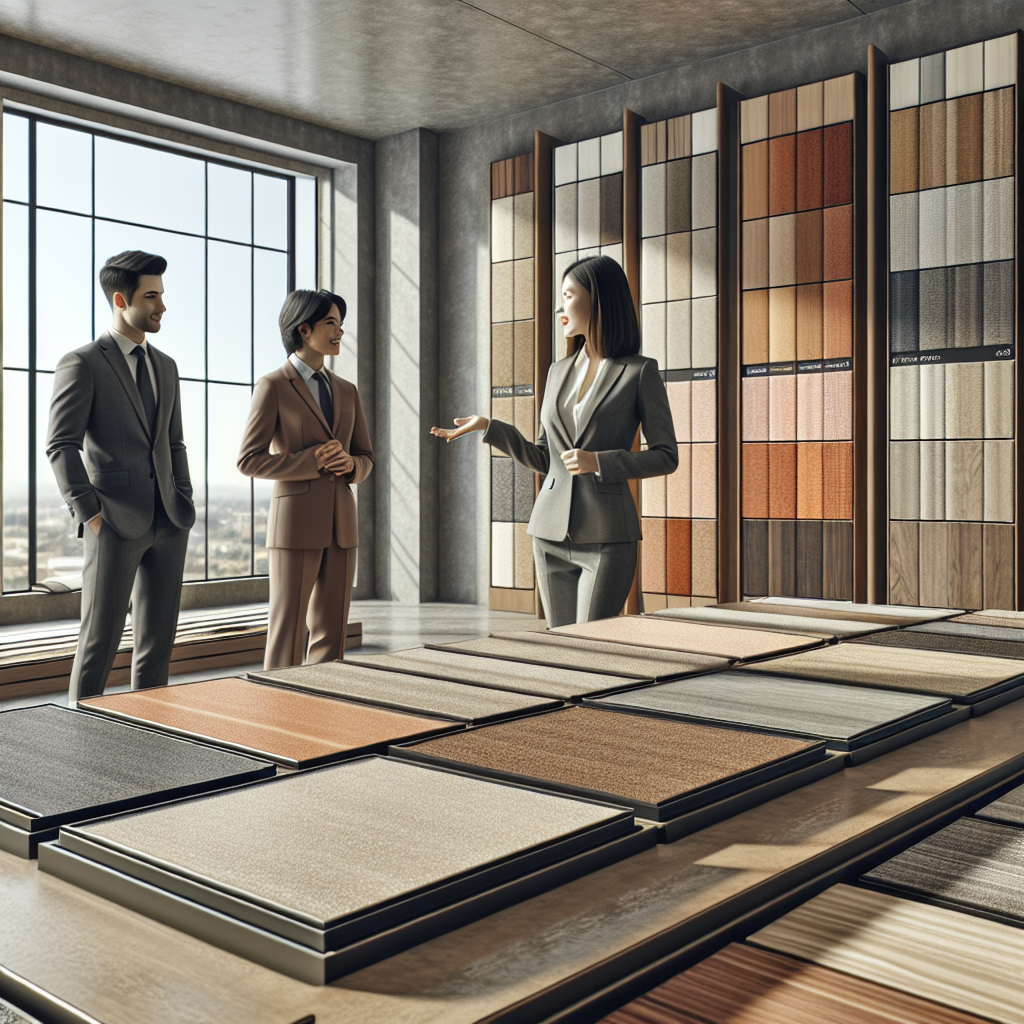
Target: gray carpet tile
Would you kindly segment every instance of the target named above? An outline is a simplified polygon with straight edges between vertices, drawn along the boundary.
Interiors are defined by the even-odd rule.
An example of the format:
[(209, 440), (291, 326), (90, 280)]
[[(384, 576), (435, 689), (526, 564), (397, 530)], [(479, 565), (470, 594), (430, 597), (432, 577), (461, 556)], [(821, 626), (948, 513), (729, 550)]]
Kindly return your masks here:
[(897, 630), (861, 638), (855, 642), (897, 648), (954, 653), (964, 655), (975, 655), (992, 658), (1024, 659), (1024, 643), (1003, 640), (985, 639), (971, 636), (903, 630)]
[(665, 651), (652, 648), (580, 639), (547, 632), (523, 631), (494, 633), (489, 637), (440, 645), (439, 649), (527, 663), (574, 669), (584, 667), (591, 672), (627, 677), (637, 680), (655, 680), (722, 668), (729, 664), (728, 659), (707, 655)]
[(560, 699), (564, 699), (629, 685), (636, 681), (631, 678), (594, 673), (576, 669), (558, 668), (542, 665), (531, 665), (420, 647), (384, 654), (346, 657), (346, 663), (462, 682), (499, 689)]
[(557, 707), (560, 701), (458, 682), (369, 668), (344, 662), (327, 662), (290, 668), (247, 673), (250, 679), (324, 695), (371, 703), (405, 711), (442, 715), (470, 723), (486, 721), (490, 719)]
[(663, 617), (706, 622), (741, 627), (749, 627), (789, 633), (800, 633), (823, 638), (863, 634), (887, 628), (886, 626), (847, 621), (841, 619), (813, 618), (796, 615), (774, 614), (767, 610), (763, 613), (705, 606), (699, 607), (665, 609), (651, 614)]
[(27, 1016), (23, 1011), (19, 1010), (5, 1000), (0, 999), (0, 1024), (39, 1024), (38, 1018)]
[(907, 632), (918, 632), (1011, 642), (1024, 646), (1024, 629), (1008, 626), (1004, 627), (984, 625), (955, 621), (938, 621), (938, 622), (916, 625), (907, 628)]
[(1024, 831), (1003, 825), (971, 818), (962, 818), (862, 876), (865, 882), (896, 889), (1024, 922)]
[(894, 691), (879, 691), (771, 675), (755, 675), (732, 671), (669, 682), (595, 700), (594, 705), (650, 711), (808, 736), (854, 745), (859, 737), (871, 736), (881, 730), (894, 731), (948, 709), (950, 700)]
[(975, 812), (975, 817), (1017, 825), (1024, 826), (1024, 786), (1020, 786)]
[(168, 871), (187, 874), (212, 887), (281, 908), (284, 912), (322, 926), (574, 833), (620, 818), (622, 810), (377, 757), (328, 768), (283, 776), (269, 782), (83, 826), (75, 832), (137, 858), (158, 862)]
[(0, 713), (0, 804), (26, 810), (38, 818), (61, 818), (81, 812), (96, 813), (96, 809), (129, 801), (157, 801), (178, 790), (229, 785), (258, 770), (271, 768), (266, 762), (81, 712), (48, 704)]

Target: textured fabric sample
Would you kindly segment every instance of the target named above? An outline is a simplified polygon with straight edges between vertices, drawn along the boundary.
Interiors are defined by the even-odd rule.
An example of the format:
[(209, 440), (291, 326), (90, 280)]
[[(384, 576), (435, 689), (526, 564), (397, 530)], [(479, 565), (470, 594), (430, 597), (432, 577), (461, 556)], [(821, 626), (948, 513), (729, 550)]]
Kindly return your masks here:
[(852, 414), (853, 410), (852, 387), (852, 371), (834, 371), (823, 374), (824, 380), (823, 410), (824, 414), (824, 441), (852, 439)]
[(653, 518), (645, 516), (642, 522), (643, 539), (640, 545), (641, 575), (643, 591), (664, 594), (666, 590), (666, 526), (664, 518)]
[(796, 515), (796, 444), (769, 444), (768, 493), (769, 519), (793, 519)]
[(946, 365), (946, 438), (951, 439), (975, 439), (983, 436), (983, 401), (984, 371), (983, 364), (978, 362), (950, 363)]
[(514, 575), (514, 523), (492, 522), (491, 527), (491, 586), (502, 588), (513, 588), (515, 584)]
[(823, 493), (824, 519), (852, 519), (853, 478), (852, 473), (852, 444), (840, 442), (823, 443)]
[(780, 520), (770, 519), (768, 526), (768, 594), (779, 596), (796, 595), (796, 522), (792, 520)]
[(660, 651), (651, 648), (579, 639), (545, 631), (497, 632), (490, 637), (447, 645), (446, 648), (512, 661), (557, 667), (576, 668), (584, 658), (591, 671), (621, 676), (632, 680), (655, 679), (711, 670), (723, 667), (727, 664), (726, 660), (705, 655)]
[(946, 456), (946, 501), (946, 518), (950, 520), (982, 520), (984, 503), (983, 478), (983, 441), (947, 441), (945, 446)]
[(796, 346), (796, 289), (792, 287), (770, 288), (768, 293), (769, 315), (769, 353), (768, 358), (770, 362), (790, 362), (795, 360)]
[(723, 672), (639, 689), (599, 699), (600, 706), (643, 710), (689, 718), (821, 738), (851, 750), (888, 726), (894, 732), (950, 706), (949, 700), (896, 692), (880, 693), (866, 689), (771, 675), (756, 676), (739, 672)]
[(743, 220), (749, 220), (768, 217), (768, 189), (769, 157), (768, 141), (764, 141), (742, 146)]
[(691, 519), (670, 518), (666, 520), (666, 593), (673, 595), (682, 596), (691, 594)]
[(796, 318), (797, 360), (819, 360), (823, 355), (823, 284), (810, 284), (796, 287)]
[(346, 663), (449, 680), (516, 692), (565, 699), (625, 684), (626, 680), (617, 681), (616, 677), (567, 668), (530, 668), (520, 664), (504, 664), (493, 659), (471, 656), (421, 647), (386, 654), (351, 656), (345, 659)]
[(769, 361), (769, 294), (767, 290), (757, 290), (743, 292), (742, 303), (743, 323), (742, 360), (745, 365), (765, 363)]
[(852, 207), (848, 205), (827, 208), (823, 215), (824, 243), (823, 269), (825, 281), (851, 278), (852, 274), (853, 239), (852, 230)]
[[(963, 616), (951, 621), (946, 620), (909, 627), (908, 632), (965, 637), (1024, 644), (1024, 633), (1017, 627), (1011, 625), (999, 626), (990, 625), (969, 621), (976, 615), (994, 622), (999, 620), (995, 618), (990, 619), (982, 613), (972, 613), (971, 615)], [(1024, 658), (1024, 647), (1019, 652)]]
[(769, 441), (796, 441), (797, 417), (797, 377), (794, 373), (768, 377), (769, 393)]
[[(852, 622), (837, 618), (822, 618), (771, 612), (772, 605), (744, 602), (745, 608), (710, 606), (679, 608), (669, 608), (653, 613), (660, 617), (709, 622), (740, 627), (748, 627), (830, 638), (868, 633), (889, 627), (859, 622)], [(763, 610), (746, 610), (759, 608)]]
[(602, 246), (614, 245), (622, 242), (622, 174), (604, 174), (600, 179), (600, 216), (601, 220), (600, 241)]
[(1020, 684), (1024, 661), (954, 653), (884, 647), (858, 640), (820, 649), (782, 657), (744, 667), (745, 671), (764, 672), (885, 689), (901, 690), (955, 698), (970, 703), (989, 695), (988, 690), (998, 692)]
[(781, 1022), (825, 1022), (841, 1024), (981, 1024), (981, 1019), (859, 978), (743, 944), (733, 944), (606, 1017), (601, 1024), (777, 1024)]
[(689, 517), (692, 513), (692, 476), (691, 459), (692, 447), (688, 444), (679, 444), (677, 448), (679, 461), (674, 472), (666, 477), (666, 501), (665, 514), (670, 517)]
[(767, 519), (769, 512), (769, 457), (767, 444), (744, 443), (742, 447), (742, 514), (745, 519)]
[(491, 262), (503, 262), (513, 259), (514, 255), (513, 233), (514, 219), (514, 200), (512, 196), (493, 200), (491, 204)]
[(239, 749), (293, 766), (307, 765), (443, 729), (447, 724), (439, 720), (252, 683), (238, 678), (225, 678), (94, 697), (81, 702), (83, 708), (159, 729), (164, 729)]
[(282, 669), (249, 672), (250, 679), (312, 693), (390, 707), (403, 711), (428, 715), (438, 714), (470, 722), (553, 707), (553, 701), (521, 694), (413, 675), (369, 669), (341, 662), (328, 662)]
[(716, 438), (717, 410), (717, 382), (712, 380), (694, 380), (692, 384), (692, 413), (691, 440), (696, 443), (714, 442)]
[(921, 271), (919, 281), (919, 346), (920, 350), (942, 349), (955, 346), (953, 340), (950, 336), (952, 321), (950, 268), (940, 267)]
[[(643, 167), (641, 171), (641, 235), (645, 237), (666, 234), (666, 164), (658, 163)], [(556, 188), (556, 219), (557, 211), (558, 190)], [(556, 249), (561, 249), (556, 241)]]
[(821, 128), (797, 134), (797, 210), (814, 209), (823, 205), (822, 199), (823, 179), (823, 133)]
[(513, 329), (511, 324), (505, 323), (492, 325), (491, 370), (491, 382), (494, 387), (513, 384)]
[(891, 442), (889, 449), (889, 472), (890, 518), (898, 520), (916, 520), (921, 518), (921, 492), (922, 482), (920, 442), (910, 441), (908, 442)]
[(984, 519), (989, 522), (1012, 522), (1014, 518), (1015, 468), (1014, 457), (1014, 442), (1009, 440), (992, 440), (983, 442), (984, 478)]
[(917, 191), (919, 184), (919, 109), (915, 106), (891, 112), (890, 117), (890, 194), (910, 193)]
[(1017, 825), (1024, 825), (1024, 785), (1012, 790), (1001, 797), (975, 812), (975, 816), (983, 819)]
[(514, 287), (514, 294), (513, 315), (516, 320), (528, 320), (533, 317), (534, 303), (534, 262), (532, 258), (527, 258), (514, 261), (513, 265)]
[(953, 341), (954, 347), (960, 348), (979, 347), (982, 343), (983, 324), (982, 309), (983, 281), (981, 264), (952, 267), (952, 286), (950, 294), (953, 303), (952, 316)]
[[(692, 396), (692, 381), (669, 381), (666, 386), (677, 442), (688, 442), (690, 438), (691, 408)], [(644, 478), (645, 483), (652, 478)]]
[(905, 366), (891, 367), (889, 373), (890, 401), (890, 436), (893, 440), (900, 439), (917, 439), (920, 434), (920, 366)]
[(517, 463), (513, 463), (514, 467), (513, 479), (514, 483), (513, 516), (515, 522), (523, 524), (528, 523), (532, 510), (534, 499), (534, 487), (535, 477), (534, 473)]
[(974, 43), (946, 51), (946, 96), (950, 98), (982, 91), (984, 87), (984, 43)]
[(492, 277), (491, 314), (494, 322), (503, 321), (511, 321), (513, 317), (513, 262), (492, 264)]
[(619, 616), (614, 618), (559, 627), (551, 632), (590, 639), (638, 645), (676, 651), (685, 651), (735, 659), (745, 659), (814, 645), (817, 641), (806, 637), (751, 629), (737, 629), (692, 622), (673, 621), (651, 616)]
[(802, 443), (797, 445), (797, 494), (796, 515), (798, 519), (821, 519), (823, 515), (823, 478), (822, 445), (818, 443)]
[(808, 600), (796, 601), (769, 599), (762, 604), (770, 606), (772, 610), (784, 610), (790, 614), (830, 617), (840, 616), (855, 621), (875, 622), (895, 626), (920, 621), (930, 621), (943, 616), (958, 614), (958, 609), (936, 606), (907, 606), (892, 604), (880, 604), (860, 603), (836, 600)]
[(665, 229), (668, 233), (687, 232), (691, 230), (691, 187), (692, 183), (691, 162), (689, 158), (670, 161), (664, 165), (666, 194), (665, 200), (666, 212), (666, 225)]
[(892, 352), (913, 352), (918, 350), (920, 316), (919, 291), (920, 271), (905, 271), (892, 274), (890, 278), (890, 348)]
[(44, 704), (0, 713), (0, 808), (7, 806), (35, 818), (37, 828), (50, 827), (63, 821), (87, 819), (125, 806), (161, 802), (187, 792), (199, 792), (238, 784), (273, 771), (268, 763), (50, 704)]
[(691, 523), (691, 593), (696, 596), (717, 597), (717, 522), (709, 519), (693, 519)]
[(578, 182), (577, 215), (578, 247), (582, 249), (601, 245), (600, 230), (600, 181), (596, 178)]
[(555, 251), (560, 252), (575, 250), (577, 246), (577, 186), (575, 182), (561, 186), (555, 188), (554, 221)]
[(765, 219), (743, 222), (743, 252), (742, 285), (744, 290), (767, 288), (769, 283), (769, 221)]
[(925, 105), (920, 108), (919, 122), (920, 126), (920, 152), (919, 161), (920, 189), (931, 190), (947, 185), (946, 168), (946, 105), (943, 101)]
[(951, 187), (946, 190), (946, 234), (947, 256), (946, 261), (949, 265), (977, 262), (983, 258), (983, 226), (984, 222), (983, 197), (983, 184), (979, 181)]
[(769, 283), (770, 287), (788, 286), (796, 283), (796, 252), (797, 236), (796, 232), (797, 220), (795, 214), (769, 218)]
[(819, 441), (823, 438), (824, 424), (824, 382), (825, 374), (817, 373), (804, 373), (796, 375), (796, 439), (802, 441)]
[(769, 216), (792, 213), (796, 208), (796, 135), (786, 135), (769, 139)]
[(380, 758), (372, 758), (319, 771), (292, 774), (260, 785), (84, 826), (80, 833), (97, 843), (110, 844), (141, 859), (155, 859), (174, 873), (188, 875), (215, 889), (231, 891), (252, 902), (274, 905), (287, 915), (324, 926), (554, 840), (613, 820), (617, 809)]
[(922, 895), (946, 905), (961, 906), (1024, 924), (1024, 831), (970, 818), (962, 818), (861, 876), (868, 883)]
[[(921, 441), (920, 446), (920, 495), (919, 518), (926, 520), (945, 520), (945, 441)], [(892, 451), (898, 447), (898, 443), (893, 443), (890, 449), (890, 459)]]
[(767, 595), (768, 591), (768, 519), (744, 519), (741, 524), (741, 548), (742, 590), (745, 595), (756, 597)]
[(750, 937), (749, 942), (972, 1013), (1007, 1024), (1021, 1024), (1024, 1018), (1020, 1002), (1019, 966), (1024, 953), (1024, 933), (1018, 928), (848, 885), (836, 885)]
[(694, 231), (715, 226), (717, 222), (717, 156), (713, 153), (706, 153), (692, 158), (691, 164), (692, 182), (692, 227)]
[[(946, 190), (941, 188), (918, 192), (919, 219), (918, 265), (920, 268), (941, 267), (947, 264), (947, 244), (946, 233), (947, 215)], [(922, 177), (924, 171), (922, 146)], [(914, 269), (910, 267), (900, 267), (895, 269)]]
[(906, 649), (947, 652), (969, 655), (977, 655), (989, 658), (1007, 658), (1024, 661), (1024, 649), (1019, 642), (954, 635), (905, 631), (894, 631), (866, 638), (864, 642), (876, 643), (882, 646), (897, 647)]
[(823, 346), (825, 359), (848, 357), (852, 355), (853, 316), (852, 299), (852, 282), (847, 280), (828, 282), (823, 285)]
[(853, 160), (852, 147), (852, 122), (826, 126), (824, 130), (824, 203), (825, 207), (852, 203), (852, 164)]
[[(642, 305), (642, 336), (642, 354), (657, 361), (659, 368), (666, 366), (666, 307), (664, 302), (659, 302)], [(645, 239), (645, 243), (663, 241), (663, 239)]]
[(691, 233), (687, 231), (666, 236), (666, 299), (671, 300), (687, 299), (691, 297), (692, 270)]
[(982, 119), (982, 97), (981, 92), (951, 100), (947, 105), (947, 180), (950, 184), (971, 182), (982, 178)]
[(717, 367), (718, 359), (717, 328), (717, 297), (695, 298), (691, 304), (692, 330), (692, 362), (694, 367)]
[(525, 192), (515, 195), (514, 200), (513, 213), (514, 229), (513, 258), (519, 259), (534, 256), (534, 197), (532, 192)]
[(920, 392), (920, 435), (922, 439), (932, 440), (945, 438), (946, 428), (945, 420), (946, 400), (946, 365), (941, 364), (927, 364), (919, 366)]
[(665, 236), (643, 238), (641, 250), (641, 302), (646, 303), (663, 303), (666, 297), (666, 274), (665, 265), (666, 255)]
[(491, 457), (491, 517), (493, 521), (506, 522), (513, 522), (513, 461), (507, 458)]
[(894, 273), (918, 269), (920, 228), (919, 221), (919, 194), (915, 192), (892, 196), (890, 200), (890, 271)]
[(983, 258), (987, 261), (1008, 260), (1014, 257), (1014, 218), (1013, 177), (986, 180), (982, 186), (984, 194)]
[(534, 563), (532, 538), (527, 534), (527, 522), (516, 522), (514, 526), (513, 548), (514, 568), (514, 583), (516, 588), (525, 590), (532, 589), (534, 585)]
[(454, 739), (411, 745), (410, 751), (515, 777), (523, 776), (578, 790), (588, 790), (637, 803), (656, 805), (717, 785), (811, 749), (808, 741), (698, 724), (576, 707), (466, 731)]
[(920, 104), (926, 104), (945, 98), (945, 52), (939, 52), (920, 59)]
[(692, 365), (691, 348), (691, 310), (690, 301), (670, 301), (666, 306), (666, 352), (669, 368), (687, 368)]
[(1002, 261), (983, 264), (984, 284), (983, 311), (983, 344), (987, 346), (1005, 346), (1013, 343), (1014, 331), (1014, 306), (1013, 261)]
[(823, 253), (823, 227), (821, 210), (813, 210), (797, 214), (796, 219), (795, 245), (796, 283), (801, 284), (818, 282), (822, 281)]
[(694, 444), (691, 448), (692, 491), (691, 496), (691, 513), (694, 518), (713, 519), (717, 517), (717, 444)]
[[(769, 436), (769, 377), (743, 377), (741, 381), (742, 415), (742, 441), (767, 441)], [(804, 375), (807, 377), (820, 375)]]
[(1014, 132), (1013, 123), (1013, 90), (1008, 88), (997, 91), (986, 92), (984, 96), (983, 119), (983, 176), (987, 179), (1007, 177), (1013, 173)]

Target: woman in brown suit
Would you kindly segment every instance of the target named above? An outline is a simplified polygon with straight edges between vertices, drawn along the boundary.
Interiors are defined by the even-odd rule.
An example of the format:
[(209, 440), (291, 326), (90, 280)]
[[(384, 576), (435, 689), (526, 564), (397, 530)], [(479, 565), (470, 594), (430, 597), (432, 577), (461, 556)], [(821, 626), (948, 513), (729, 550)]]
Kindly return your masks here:
[(309, 626), (308, 664), (342, 659), (358, 538), (355, 500), (350, 487), (368, 477), (375, 459), (356, 387), (324, 367), (324, 357), (338, 355), (346, 309), (345, 299), (327, 291), (296, 290), (287, 297), (280, 315), (281, 338), (289, 357), (282, 367), (257, 381), (237, 465), (245, 476), (275, 480), (267, 531), (270, 595), (268, 635), (264, 665), (267, 669), (302, 664), (304, 627)]

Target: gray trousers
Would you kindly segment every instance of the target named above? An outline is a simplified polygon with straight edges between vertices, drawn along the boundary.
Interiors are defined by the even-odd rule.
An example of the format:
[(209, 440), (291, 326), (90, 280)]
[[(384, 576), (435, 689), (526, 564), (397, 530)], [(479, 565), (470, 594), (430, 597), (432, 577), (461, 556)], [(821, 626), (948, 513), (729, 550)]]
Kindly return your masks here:
[(82, 624), (70, 679), (69, 702), (103, 693), (117, 651), (131, 598), (134, 645), (131, 676), (133, 690), (166, 684), (178, 615), (183, 572), (189, 532), (172, 524), (159, 502), (152, 527), (138, 539), (125, 540), (103, 520), (97, 536), (87, 523), (83, 533), (85, 549), (82, 598)]
[(575, 544), (569, 540), (554, 542), (533, 537), (533, 549), (539, 589), (549, 628), (616, 616), (621, 612), (632, 584), (637, 560), (637, 542)]

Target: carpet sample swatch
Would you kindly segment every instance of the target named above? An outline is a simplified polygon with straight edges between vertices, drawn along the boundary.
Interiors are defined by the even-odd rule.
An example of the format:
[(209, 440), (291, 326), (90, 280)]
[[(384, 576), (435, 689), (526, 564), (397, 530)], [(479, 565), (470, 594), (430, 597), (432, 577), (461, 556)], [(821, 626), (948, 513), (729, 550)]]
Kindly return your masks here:
[(811, 962), (1005, 1024), (1024, 1024), (1024, 1004), (1021, 1000), (1020, 964), (1024, 961), (1024, 930), (973, 916), (840, 883), (747, 938), (750, 943)]
[(950, 621), (955, 622), (1024, 630), (1024, 612), (1020, 612), (997, 609), (987, 609), (958, 616)]
[(766, 1024), (824, 1022), (831, 1024), (982, 1024), (981, 1019), (908, 994), (823, 967), (744, 944), (732, 944), (604, 1018), (601, 1024)]
[(748, 611), (714, 606), (665, 609), (651, 614), (662, 617), (710, 623), (736, 627), (762, 629), (776, 632), (796, 633), (823, 638), (857, 635), (887, 628), (881, 625), (852, 622), (844, 620)]
[(743, 667), (744, 671), (778, 674), (870, 687), (932, 694), (952, 698), (962, 703), (974, 703), (1024, 683), (1024, 661), (942, 652), (890, 648), (855, 641), (779, 658)]
[(483, 773), (507, 780), (551, 785), (563, 791), (631, 806), (643, 817), (661, 821), (821, 758), (825, 752), (823, 743), (762, 733), (586, 708), (575, 707), (465, 731), (459, 735), (392, 749), (392, 754)]
[[(495, 659), (421, 647), (385, 654), (347, 657), (345, 663), (377, 669), (382, 669), (462, 682), (497, 689), (561, 699), (565, 699), (628, 685), (634, 680), (628, 678), (575, 669), (507, 663)], [(585, 663), (585, 658), (575, 664)]]
[(369, 758), (317, 771), (289, 774), (264, 784), (86, 825), (70, 834), (121, 854), (120, 871), (132, 871), (132, 864), (154, 863), (172, 876), (200, 883), (189, 897), (201, 901), (203, 888), (271, 909), (284, 918), (325, 929), (490, 864), (625, 817), (621, 810), (381, 758)]
[(289, 767), (308, 767), (372, 751), (394, 742), (452, 728), (452, 723), (260, 684), (237, 678), (224, 678), (94, 697), (79, 702), (81, 708), (264, 757)]
[(910, 626), (907, 631), (915, 633), (919, 632), (933, 634), (1009, 642), (1024, 645), (1024, 630), (1018, 627), (1006, 625), (1000, 626), (983, 624), (959, 620), (952, 620)]
[(0, 712), (0, 819), (34, 832), (65, 823), (272, 776), (275, 770), (270, 763), (54, 705), (48, 704)]
[(850, 750), (906, 729), (943, 713), (950, 707), (950, 700), (899, 692), (887, 692), (777, 676), (728, 671), (665, 683), (589, 701), (594, 706), (665, 714), (691, 720), (699, 720), (825, 739), (833, 749)]
[(830, 611), (841, 617), (847, 614), (863, 614), (914, 621), (927, 621), (963, 613), (963, 609), (860, 603), (837, 600), (797, 599), (778, 597), (766, 597), (761, 603), (768, 605), (784, 605), (799, 609), (812, 608)]
[(1019, 786), (998, 799), (975, 812), (975, 816), (981, 818), (1013, 825), (1024, 826), (1024, 786)]
[(680, 652), (665, 652), (650, 648), (579, 639), (545, 631), (497, 632), (489, 637), (437, 646), (442, 650), (560, 668), (575, 668), (584, 663), (588, 672), (620, 676), (636, 680), (656, 680), (722, 668), (729, 664), (728, 659)]
[(274, 670), (248, 673), (250, 679), (321, 695), (386, 707), (415, 714), (434, 715), (469, 723), (478, 723), (557, 707), (559, 702), (545, 698), (396, 672), (387, 672), (335, 661)]
[(863, 875), (862, 882), (902, 895), (904, 891), (953, 909), (966, 908), (1011, 924), (1024, 924), (1024, 831), (1004, 825), (968, 818), (962, 818)]
[(696, 622), (676, 621), (655, 616), (629, 615), (558, 627), (550, 632), (596, 640), (638, 645), (662, 649), (706, 654), (739, 660), (810, 647), (821, 642), (815, 638), (753, 629), (742, 629)]
[(1012, 641), (985, 639), (969, 636), (924, 632), (914, 632), (907, 630), (895, 630), (868, 637), (860, 638), (858, 642), (898, 648), (975, 655), (993, 658), (1007, 658), (1024, 660), (1024, 643)]
[(718, 606), (728, 609), (766, 615), (780, 615), (818, 619), (838, 620), (852, 624), (865, 624), (865, 629), (871, 625), (881, 629), (893, 628), (899, 625), (911, 625), (921, 620), (914, 618), (900, 618), (892, 616), (844, 610), (821, 609), (803, 603), (797, 604), (778, 604), (760, 600), (728, 603)]

